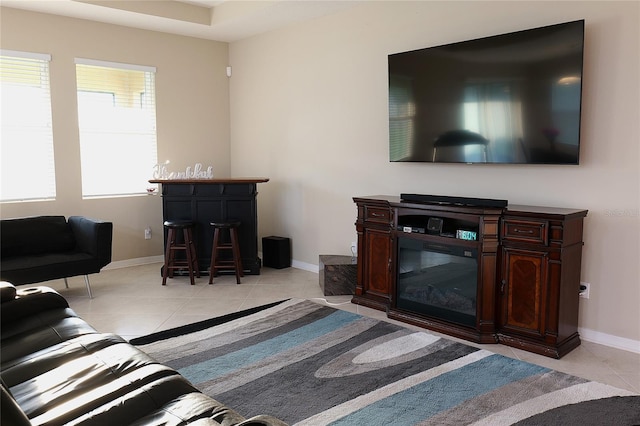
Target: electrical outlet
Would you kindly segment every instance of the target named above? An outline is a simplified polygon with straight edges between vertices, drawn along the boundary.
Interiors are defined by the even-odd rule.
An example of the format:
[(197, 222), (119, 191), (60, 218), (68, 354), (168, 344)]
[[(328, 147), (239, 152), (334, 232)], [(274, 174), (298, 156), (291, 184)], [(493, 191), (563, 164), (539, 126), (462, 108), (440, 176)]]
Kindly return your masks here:
[(351, 252), (353, 256), (357, 256), (357, 242), (355, 241), (351, 243)]
[(147, 241), (148, 240), (152, 238), (152, 231), (150, 227), (148, 226), (144, 231), (144, 237)]
[(590, 285), (590, 283), (582, 282), (580, 283), (579, 296), (582, 298), (589, 299)]

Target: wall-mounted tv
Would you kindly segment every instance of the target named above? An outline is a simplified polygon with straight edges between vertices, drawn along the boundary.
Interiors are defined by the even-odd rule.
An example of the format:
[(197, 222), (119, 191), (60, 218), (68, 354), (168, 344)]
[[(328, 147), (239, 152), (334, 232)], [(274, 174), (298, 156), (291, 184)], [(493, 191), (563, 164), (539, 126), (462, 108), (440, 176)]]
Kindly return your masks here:
[(390, 162), (496, 163), (519, 164), (579, 164), (580, 126), (584, 34), (584, 19), (506, 34), (388, 55), (389, 89), (389, 124)]

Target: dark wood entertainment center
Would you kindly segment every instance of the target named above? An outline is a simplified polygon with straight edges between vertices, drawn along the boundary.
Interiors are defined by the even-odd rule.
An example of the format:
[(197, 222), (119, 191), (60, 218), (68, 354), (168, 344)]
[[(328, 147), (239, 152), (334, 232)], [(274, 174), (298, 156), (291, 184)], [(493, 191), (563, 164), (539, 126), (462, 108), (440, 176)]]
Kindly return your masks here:
[[(387, 312), (388, 317), (478, 343), (500, 343), (559, 359), (581, 343), (577, 329), (583, 226), (587, 210), (560, 208), (508, 205), (504, 207), (482, 206), (459, 203), (406, 201), (397, 196), (354, 197), (358, 212), (356, 224), (358, 244), (357, 286), (352, 302)], [(414, 261), (421, 262), (422, 254), (404, 247), (416, 247), (435, 258), (449, 257), (474, 265), (471, 274), (476, 277), (473, 297), (463, 298), (464, 288), (434, 289), (432, 285), (416, 288), (410, 284), (400, 284), (401, 277), (419, 275), (421, 271), (406, 273), (399, 263), (400, 253), (409, 253)], [(470, 310), (473, 315), (461, 314), (458, 307), (449, 308), (449, 302), (441, 302), (444, 310), (424, 302), (416, 304), (410, 299), (417, 295), (442, 299), (449, 292)], [(412, 309), (413, 305), (425, 308)], [(412, 294), (398, 293), (405, 290)], [(462, 253), (456, 257), (450, 253)], [(446, 315), (438, 314), (441, 309)]]

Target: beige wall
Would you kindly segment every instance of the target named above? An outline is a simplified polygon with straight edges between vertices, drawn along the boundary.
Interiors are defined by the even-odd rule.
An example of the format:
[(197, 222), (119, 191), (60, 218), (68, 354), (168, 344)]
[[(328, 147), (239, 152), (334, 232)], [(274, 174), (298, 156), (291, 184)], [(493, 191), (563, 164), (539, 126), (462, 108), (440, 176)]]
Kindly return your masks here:
[[(230, 44), (230, 61), (234, 72), (231, 82), (231, 162), (233, 175), (265, 175), (272, 180), (259, 188), (259, 222), (261, 235), (291, 236), (295, 261), (317, 265), (319, 254), (349, 254), (350, 243), (356, 239), (354, 196), (408, 192), (508, 199), (512, 203), (582, 208), (590, 210), (586, 220), (582, 280), (591, 283), (591, 299), (580, 301), (580, 327), (591, 332), (592, 341), (600, 333), (621, 337), (620, 342), (636, 346), (640, 338), (640, 174), (639, 127), (639, 2), (556, 2), (542, 6), (540, 2), (369, 2), (329, 17)], [(388, 163), (387, 82), (387, 54), (583, 18), (586, 22), (586, 31), (581, 166), (460, 165)]]
[[(205, 165), (213, 165), (215, 176), (226, 177), (230, 176), (229, 157), (229, 83), (226, 73), (228, 54), (228, 44), (49, 15), (3, 8), (0, 15), (0, 47), (7, 49), (52, 54), (50, 67), (54, 142), (57, 183), (57, 200), (48, 202), (4, 203), (0, 205), (1, 218), (46, 214), (84, 215), (114, 222), (113, 260), (118, 261), (162, 255), (162, 210), (160, 196), (142, 196), (83, 200), (81, 194), (81, 177), (76, 106), (75, 57), (152, 66), (156, 67), (158, 161), (170, 160), (170, 170), (177, 171), (199, 162)], [(38, 179), (33, 170), (25, 170), (25, 174), (15, 179)], [(144, 240), (144, 228), (149, 225), (154, 232), (151, 240)], [(118, 173), (118, 164), (113, 164), (113, 173)], [(149, 179), (154, 171), (149, 170)]]
[[(217, 176), (268, 176), (272, 181), (258, 186), (259, 236), (278, 235), (292, 237), (294, 262), (303, 267), (317, 266), (319, 254), (349, 254), (350, 243), (356, 239), (353, 196), (410, 192), (505, 198), (513, 203), (587, 208), (582, 280), (592, 283), (590, 300), (581, 300), (580, 326), (597, 340), (599, 333), (620, 338), (629, 347), (640, 341), (640, 159), (638, 118), (640, 114), (638, 2), (554, 2), (552, 7), (535, 2), (424, 2), (366, 2), (341, 13), (232, 44), (219, 43), (2, 8), (0, 18), (1, 48), (52, 53), (51, 70), (58, 201), (0, 205), (2, 218), (40, 214), (82, 214), (114, 221), (114, 260), (125, 260), (162, 254), (158, 232), (150, 242), (143, 239), (143, 228), (149, 224), (157, 231), (161, 228), (160, 198), (147, 196), (83, 201), (81, 197), (73, 57), (81, 57), (156, 66), (159, 160), (170, 159), (176, 171), (196, 162), (213, 165)], [(582, 18), (586, 19), (586, 38), (581, 165), (576, 167), (447, 165), (388, 163), (386, 54)], [(225, 77), (226, 60), (234, 67), (231, 81)]]

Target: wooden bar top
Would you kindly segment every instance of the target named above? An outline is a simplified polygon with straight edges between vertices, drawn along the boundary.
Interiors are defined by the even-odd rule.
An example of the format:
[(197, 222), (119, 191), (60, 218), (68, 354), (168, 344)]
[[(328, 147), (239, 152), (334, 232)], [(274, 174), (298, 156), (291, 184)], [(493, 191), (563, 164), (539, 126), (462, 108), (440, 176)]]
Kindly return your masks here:
[(269, 182), (269, 178), (259, 177), (245, 177), (243, 178), (223, 178), (201, 179), (155, 179), (149, 180), (149, 183), (170, 184), (219, 184), (221, 183), (226, 184), (262, 183)]

